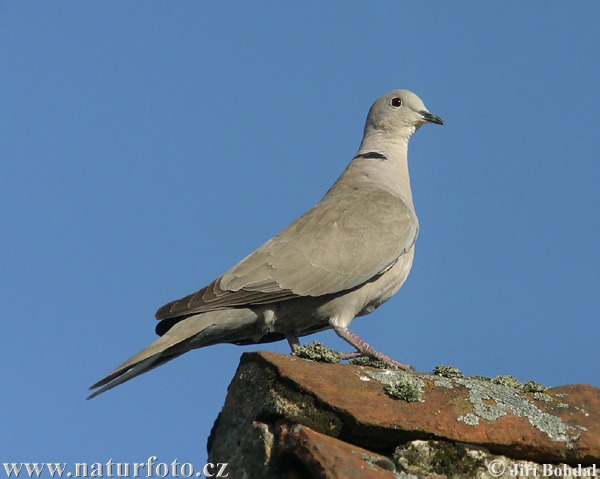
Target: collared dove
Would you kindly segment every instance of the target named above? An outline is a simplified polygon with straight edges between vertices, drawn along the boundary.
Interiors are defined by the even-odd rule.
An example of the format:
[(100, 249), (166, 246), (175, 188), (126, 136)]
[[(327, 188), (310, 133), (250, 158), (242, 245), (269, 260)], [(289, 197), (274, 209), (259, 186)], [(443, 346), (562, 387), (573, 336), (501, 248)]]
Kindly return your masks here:
[(345, 357), (362, 355), (382, 360), (390, 367), (407, 370), (411, 368), (377, 351), (347, 328), (354, 318), (370, 313), (394, 295), (406, 280), (413, 262), (414, 246), (419, 230), (411, 192), (407, 156), (409, 139), (418, 128), (427, 123), (444, 124), (443, 120), (428, 111), (419, 97), (407, 90), (395, 90), (377, 99), (369, 111), (361, 144), (357, 154), (343, 173), (318, 204), (225, 273), (197, 292), (161, 307), (155, 315), (159, 321), (156, 331), (161, 337), (90, 388), (97, 389), (88, 399), (165, 363), (190, 350), (219, 343), (252, 344), (288, 339), (293, 353), (300, 337), (331, 328), (358, 351)]

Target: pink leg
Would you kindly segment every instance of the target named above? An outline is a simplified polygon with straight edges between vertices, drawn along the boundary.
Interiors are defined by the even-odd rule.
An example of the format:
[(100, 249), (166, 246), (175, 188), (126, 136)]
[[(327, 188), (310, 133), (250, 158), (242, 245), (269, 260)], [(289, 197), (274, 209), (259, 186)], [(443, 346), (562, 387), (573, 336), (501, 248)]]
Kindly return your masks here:
[(386, 363), (391, 369), (400, 369), (406, 371), (415, 370), (414, 367), (398, 362), (386, 355), (377, 351), (361, 338), (346, 328), (340, 327), (335, 327), (333, 328), (337, 335), (346, 341), (357, 349), (359, 353), (349, 353), (352, 355), (361, 356), (365, 356), (380, 360)]

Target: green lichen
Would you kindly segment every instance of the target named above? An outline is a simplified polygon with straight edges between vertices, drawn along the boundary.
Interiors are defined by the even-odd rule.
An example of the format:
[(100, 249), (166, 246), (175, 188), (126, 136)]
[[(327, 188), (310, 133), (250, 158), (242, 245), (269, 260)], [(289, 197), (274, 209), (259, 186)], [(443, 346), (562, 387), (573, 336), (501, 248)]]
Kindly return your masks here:
[(531, 380), (523, 384), (523, 392), (530, 393), (544, 393), (549, 389), (548, 387), (534, 381)]
[(482, 381), (514, 388), (522, 392), (529, 393), (545, 393), (549, 388), (535, 381), (530, 380), (530, 381), (524, 383), (510, 375), (499, 375), (493, 378), (488, 377), (486, 376), (474, 375), (467, 378), (470, 379)]
[(336, 351), (325, 346), (321, 343), (316, 341), (308, 345), (294, 347), (294, 355), (298, 357), (318, 362), (331, 363), (339, 363), (341, 359), (339, 354)]
[(350, 359), (349, 363), (356, 365), (376, 368), (381, 369), (388, 369), (388, 364), (381, 360), (367, 357), (359, 357), (357, 358)]
[(464, 375), (460, 369), (451, 366), (443, 365), (439, 365), (431, 371), (431, 374), (447, 378), (464, 378)]
[(392, 398), (397, 399), (404, 400), (408, 402), (414, 402), (421, 401), (423, 395), (423, 391), (419, 382), (415, 381), (411, 376), (405, 373), (405, 374), (398, 376), (398, 378), (388, 384), (384, 388), (385, 392)]
[(474, 375), (472, 376), (468, 376), (468, 379), (471, 379), (486, 382), (492, 382), (492, 378), (486, 376), (480, 375)]
[(514, 377), (510, 375), (500, 375), (493, 378), (492, 381), (495, 384), (511, 387), (522, 391), (523, 383)]
[(506, 386), (511, 387), (523, 392), (528, 393), (543, 393), (548, 390), (548, 387), (544, 386), (541, 384), (531, 380), (525, 383), (522, 382), (510, 375), (503, 375), (501, 376), (497, 376), (492, 379), (492, 383)]

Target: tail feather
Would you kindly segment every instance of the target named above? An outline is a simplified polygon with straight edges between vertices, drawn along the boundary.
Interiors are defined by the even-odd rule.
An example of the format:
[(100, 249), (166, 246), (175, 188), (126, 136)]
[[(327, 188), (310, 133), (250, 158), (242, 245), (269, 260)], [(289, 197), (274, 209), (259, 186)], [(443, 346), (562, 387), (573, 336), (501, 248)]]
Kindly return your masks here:
[(91, 399), (108, 390), (155, 368), (179, 356), (192, 349), (198, 348), (221, 342), (228, 342), (227, 338), (239, 338), (240, 331), (255, 321), (258, 316), (250, 310), (232, 310), (210, 312), (188, 317), (176, 324), (157, 340), (128, 360), (105, 377), (91, 386), (90, 390), (101, 388), (90, 395), (87, 399)]
[[(166, 361), (157, 362), (161, 359), (161, 353), (157, 354), (141, 361), (134, 366), (120, 373), (110, 375), (112, 378), (100, 384), (100, 382), (91, 387), (90, 389), (94, 389), (105, 384), (102, 388), (96, 391), (87, 397), (88, 400), (92, 399), (97, 396), (135, 377), (153, 369)], [(174, 358), (175, 356), (168, 358), (167, 361)]]

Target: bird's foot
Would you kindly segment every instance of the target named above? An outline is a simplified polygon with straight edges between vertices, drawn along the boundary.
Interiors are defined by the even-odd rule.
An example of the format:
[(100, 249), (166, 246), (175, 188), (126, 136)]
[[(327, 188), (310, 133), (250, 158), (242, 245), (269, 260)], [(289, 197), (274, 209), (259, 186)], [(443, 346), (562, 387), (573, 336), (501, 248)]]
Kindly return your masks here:
[(339, 355), (341, 360), (347, 360), (362, 357), (364, 357), (362, 353), (357, 351), (358, 352), (346, 353), (338, 352), (338, 356)]
[(347, 359), (359, 357), (367, 357), (381, 361), (390, 369), (397, 369), (405, 371), (415, 371), (414, 367), (397, 361), (384, 354), (377, 351), (360, 337), (350, 331), (346, 328), (338, 327), (333, 327), (335, 333), (357, 349), (357, 353), (347, 353), (342, 355), (342, 359)]
[(396, 369), (406, 371), (416, 371), (412, 365), (401, 363), (395, 360), (384, 354), (374, 350), (374, 354), (365, 354), (365, 356), (376, 360), (381, 361), (387, 365), (391, 369)]

